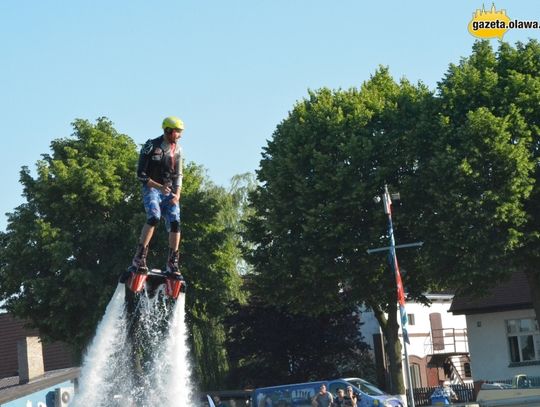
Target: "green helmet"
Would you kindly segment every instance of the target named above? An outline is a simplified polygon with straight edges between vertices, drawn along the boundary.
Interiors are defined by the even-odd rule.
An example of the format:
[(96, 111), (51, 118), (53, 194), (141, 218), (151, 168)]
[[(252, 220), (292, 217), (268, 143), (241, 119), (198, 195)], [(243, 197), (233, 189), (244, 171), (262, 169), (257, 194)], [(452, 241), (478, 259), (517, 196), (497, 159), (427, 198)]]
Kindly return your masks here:
[(184, 128), (184, 124), (182, 120), (177, 117), (173, 116), (169, 116), (164, 119), (162, 124), (162, 128), (164, 129), (169, 128), (174, 129), (178, 129), (183, 130)]

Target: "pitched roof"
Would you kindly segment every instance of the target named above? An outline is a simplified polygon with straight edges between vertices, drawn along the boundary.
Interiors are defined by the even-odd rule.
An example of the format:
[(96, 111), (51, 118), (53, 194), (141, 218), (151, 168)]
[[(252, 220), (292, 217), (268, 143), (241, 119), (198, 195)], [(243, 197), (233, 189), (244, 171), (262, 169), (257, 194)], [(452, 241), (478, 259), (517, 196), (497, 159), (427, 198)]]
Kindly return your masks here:
[(80, 375), (80, 367), (70, 367), (72, 368), (61, 369), (45, 372), (45, 374), (31, 380), (25, 384), (19, 384), (19, 377), (17, 376), (7, 377), (0, 380), (0, 404), (6, 403), (48, 388), (70, 380), (77, 379)]
[(456, 294), (449, 311), (455, 314), (466, 314), (464, 315), (492, 312), (499, 312), (513, 310), (532, 308), (532, 300), (529, 285), (525, 274), (521, 272), (516, 272), (507, 280), (488, 290), (485, 295), (481, 296), (464, 295)]

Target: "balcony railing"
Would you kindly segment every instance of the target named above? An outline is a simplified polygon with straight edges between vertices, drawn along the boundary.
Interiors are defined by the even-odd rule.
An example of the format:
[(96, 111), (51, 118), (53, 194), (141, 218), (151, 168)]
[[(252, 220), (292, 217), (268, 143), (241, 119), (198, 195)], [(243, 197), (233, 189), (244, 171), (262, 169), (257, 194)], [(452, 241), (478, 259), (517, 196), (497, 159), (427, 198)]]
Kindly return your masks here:
[(440, 329), (433, 329), (430, 336), (425, 344), (426, 354), (460, 353), (468, 353), (467, 329), (445, 328)]

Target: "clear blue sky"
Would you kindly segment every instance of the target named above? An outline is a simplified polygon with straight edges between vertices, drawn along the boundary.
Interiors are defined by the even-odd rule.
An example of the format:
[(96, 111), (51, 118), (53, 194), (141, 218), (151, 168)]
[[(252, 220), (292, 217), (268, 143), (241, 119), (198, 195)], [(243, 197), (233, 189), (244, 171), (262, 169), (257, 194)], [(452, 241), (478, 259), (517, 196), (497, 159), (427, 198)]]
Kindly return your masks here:
[[(118, 131), (128, 134), (138, 143), (161, 134), (160, 122), (167, 115), (178, 115), (187, 123), (182, 142), (186, 159), (203, 165), (214, 182), (227, 187), (232, 175), (257, 170), (262, 149), (278, 124), (298, 100), (305, 97), (308, 89), (358, 87), (381, 65), (387, 65), (396, 78), (405, 77), (414, 82), (421, 80), (433, 89), (452, 63), (469, 54), (475, 39), (466, 30), (474, 10), (483, 6), (481, 1), (461, 0), (446, 2), (432, 0), (372, 2), (353, 0), (322, 1), (318, 0), (183, 1), (113, 0), (1, 0), (0, 5), (0, 139), (2, 155), (1, 181), (3, 196), (0, 202), (0, 230), (6, 229), (5, 214), (23, 202), (18, 176), (22, 165), (33, 168), (42, 153), (48, 153), (51, 140), (71, 135), (71, 123), (76, 117), (93, 121), (100, 116), (110, 117)], [(539, 0), (495, 1), (496, 9), (506, 9), (511, 19), (540, 20)], [(540, 37), (540, 30), (510, 30), (503, 39), (512, 43)]]

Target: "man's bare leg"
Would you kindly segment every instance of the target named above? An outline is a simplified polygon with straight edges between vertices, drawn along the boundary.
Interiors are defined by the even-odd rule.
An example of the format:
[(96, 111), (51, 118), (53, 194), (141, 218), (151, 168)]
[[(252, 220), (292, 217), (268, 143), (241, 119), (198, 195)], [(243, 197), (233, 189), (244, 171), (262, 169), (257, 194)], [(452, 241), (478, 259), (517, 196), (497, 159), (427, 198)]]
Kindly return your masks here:
[(139, 240), (139, 244), (144, 245), (142, 246), (147, 247), (149, 244), (153, 235), (155, 228), (155, 226), (150, 225), (146, 223), (145, 223), (142, 228)]

